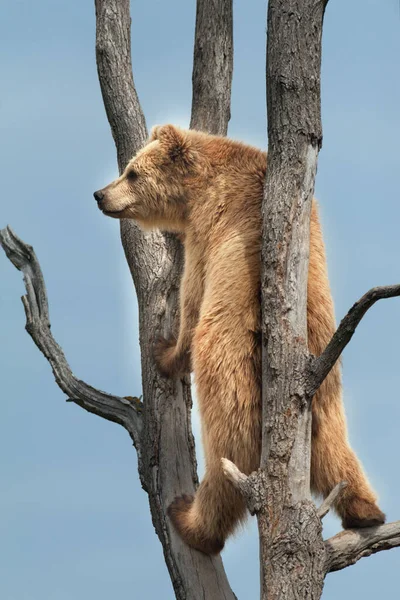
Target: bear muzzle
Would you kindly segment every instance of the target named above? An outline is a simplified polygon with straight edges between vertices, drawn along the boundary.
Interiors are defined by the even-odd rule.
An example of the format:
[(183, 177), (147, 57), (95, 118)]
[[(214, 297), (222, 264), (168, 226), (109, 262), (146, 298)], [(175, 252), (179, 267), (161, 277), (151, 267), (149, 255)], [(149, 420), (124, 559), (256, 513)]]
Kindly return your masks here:
[(101, 190), (97, 190), (99, 191), (95, 191), (93, 195), (98, 204), (99, 203), (103, 200), (104, 196), (104, 192)]

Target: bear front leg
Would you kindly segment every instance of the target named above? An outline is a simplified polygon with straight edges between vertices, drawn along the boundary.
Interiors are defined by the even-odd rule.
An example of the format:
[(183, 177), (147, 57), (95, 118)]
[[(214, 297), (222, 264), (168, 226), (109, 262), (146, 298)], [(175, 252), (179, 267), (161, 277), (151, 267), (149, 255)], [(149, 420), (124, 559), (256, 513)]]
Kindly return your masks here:
[[(167, 510), (175, 529), (186, 544), (207, 554), (216, 554), (221, 551), (227, 538), (245, 518), (247, 513), (243, 497), (222, 472), (221, 458), (228, 458), (244, 473), (249, 474), (259, 467), (261, 434), (261, 417), (259, 375), (259, 353), (255, 348), (254, 336), (246, 327), (241, 314), (226, 313), (226, 318), (217, 325), (211, 310), (197, 326), (193, 346), (193, 354), (197, 393), (202, 424), (202, 433), (206, 464), (206, 473), (194, 497), (185, 495), (175, 498)], [(231, 325), (227, 331), (228, 320)]]
[(191, 372), (191, 349), (193, 333), (198, 321), (200, 306), (203, 297), (204, 279), (202, 259), (199, 254), (192, 251), (189, 236), (185, 243), (185, 266), (180, 288), (180, 325), (178, 337), (171, 335), (167, 337), (159, 336), (155, 341), (153, 350), (154, 358), (159, 371), (166, 377), (178, 377)]

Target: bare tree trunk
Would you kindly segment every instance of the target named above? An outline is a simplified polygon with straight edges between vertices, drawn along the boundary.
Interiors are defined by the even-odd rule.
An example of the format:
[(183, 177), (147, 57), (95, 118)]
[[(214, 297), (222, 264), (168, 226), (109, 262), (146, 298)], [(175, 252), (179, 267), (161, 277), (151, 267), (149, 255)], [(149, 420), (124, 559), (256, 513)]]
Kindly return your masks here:
[(320, 76), (322, 21), (326, 2), (322, 0), (289, 0), (283, 4), (278, 0), (270, 0), (268, 12), (267, 77), (268, 130), (269, 150), (263, 209), (262, 281), (263, 391), (263, 436), (261, 466), (264, 472), (262, 479), (266, 502), (258, 514), (262, 562), (262, 598), (309, 599), (320, 598), (324, 579), (324, 549), (321, 523), (310, 497), (311, 401), (306, 385), (309, 365), (307, 342), (307, 287), (311, 206), (318, 155), (322, 140), (320, 112)]
[(307, 387), (310, 359), (307, 344), (307, 320), (306, 316), (310, 218), (318, 153), (322, 139), (320, 112), (320, 73), (322, 20), (326, 3), (321, 0), (289, 0), (283, 4), (280, 0), (270, 0), (268, 11), (267, 71), (268, 134), (269, 144), (268, 163), (262, 212), (263, 232), (261, 279), (262, 289), (262, 384), (263, 424), (261, 470), (247, 479), (250, 508), (257, 513), (260, 538), (262, 599), (317, 599), (321, 596), (325, 574), (325, 553), (321, 522), (310, 496), (311, 398)]

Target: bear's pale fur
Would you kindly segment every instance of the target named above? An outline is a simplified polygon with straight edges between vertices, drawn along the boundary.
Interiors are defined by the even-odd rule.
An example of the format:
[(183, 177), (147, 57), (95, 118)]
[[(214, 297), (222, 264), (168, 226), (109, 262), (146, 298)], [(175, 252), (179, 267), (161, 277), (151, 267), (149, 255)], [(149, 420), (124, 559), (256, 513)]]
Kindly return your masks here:
[[(229, 139), (165, 125), (153, 129), (149, 142), (130, 162), (121, 177), (95, 195), (101, 210), (109, 216), (134, 219), (143, 227), (179, 232), (184, 238), (185, 264), (180, 296), (180, 328), (176, 338), (158, 340), (155, 347), (155, 356), (161, 372), (175, 378), (194, 367), (206, 462), (206, 474), (194, 497), (183, 496), (174, 500), (168, 511), (176, 530), (189, 545), (207, 553), (218, 553), (246, 511), (242, 498), (221, 472), (221, 456), (230, 459), (243, 472), (248, 474), (259, 467), (261, 434), (260, 387), (260, 243), (261, 220), (260, 211), (266, 167), (266, 153)], [(342, 398), (340, 367), (337, 363), (313, 399), (313, 425), (311, 480), (313, 491), (326, 496), (338, 482), (345, 480), (349, 484), (335, 506), (345, 528), (370, 526), (384, 522), (384, 516), (376, 504), (376, 498), (348, 441)], [(325, 347), (335, 330), (334, 314), (327, 273), (324, 245), (318, 218), (316, 202), (312, 206), (308, 290), (308, 342), (311, 352), (318, 356)]]

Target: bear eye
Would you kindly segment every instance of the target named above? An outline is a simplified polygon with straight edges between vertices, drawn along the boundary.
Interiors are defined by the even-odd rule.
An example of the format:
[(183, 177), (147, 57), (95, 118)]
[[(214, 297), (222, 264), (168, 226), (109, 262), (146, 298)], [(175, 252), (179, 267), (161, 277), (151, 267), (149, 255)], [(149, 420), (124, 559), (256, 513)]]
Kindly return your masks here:
[(133, 169), (131, 169), (127, 174), (127, 179), (131, 181), (134, 181), (138, 176), (137, 172)]

